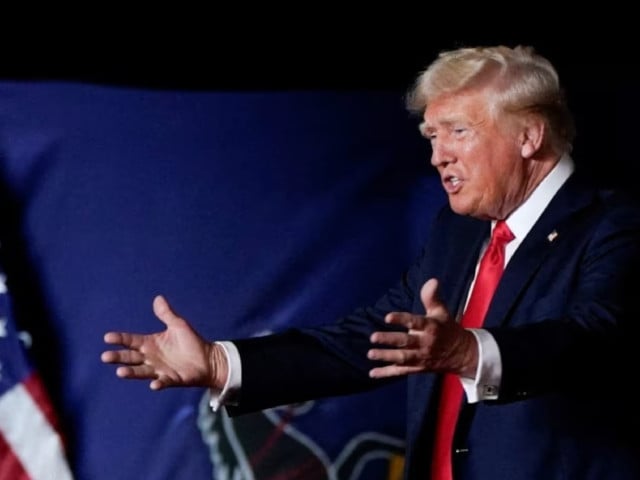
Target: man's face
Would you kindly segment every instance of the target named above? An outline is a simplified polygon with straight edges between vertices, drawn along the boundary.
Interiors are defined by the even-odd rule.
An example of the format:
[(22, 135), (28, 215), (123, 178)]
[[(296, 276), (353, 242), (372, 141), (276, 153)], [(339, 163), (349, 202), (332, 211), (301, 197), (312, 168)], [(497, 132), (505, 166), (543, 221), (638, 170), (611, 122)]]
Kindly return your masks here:
[(424, 114), (424, 122), (421, 127), (423, 135), (430, 140), (432, 147), (431, 163), (437, 168), (452, 209), (459, 214), (488, 219), (503, 219), (524, 200), (527, 193), (527, 161), (521, 157), (522, 130), (515, 116), (498, 113), (491, 114), (486, 91), (475, 90), (451, 95), (443, 95), (430, 102)]

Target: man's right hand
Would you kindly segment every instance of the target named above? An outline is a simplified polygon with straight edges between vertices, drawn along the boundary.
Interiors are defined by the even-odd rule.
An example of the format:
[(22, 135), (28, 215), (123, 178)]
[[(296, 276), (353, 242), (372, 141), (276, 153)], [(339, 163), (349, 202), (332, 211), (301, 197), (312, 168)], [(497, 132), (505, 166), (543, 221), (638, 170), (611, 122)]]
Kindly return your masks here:
[(153, 302), (153, 312), (166, 326), (165, 331), (149, 334), (138, 334), (123, 332), (107, 332), (104, 337), (105, 343), (124, 347), (118, 350), (107, 350), (102, 353), (101, 359), (104, 363), (119, 364), (116, 373), (118, 377), (132, 379), (151, 379), (150, 388), (154, 390), (177, 386), (198, 386), (221, 389), (226, 381), (228, 368), (225, 354), (221, 346), (206, 341), (181, 317), (176, 314), (163, 296), (156, 296)]

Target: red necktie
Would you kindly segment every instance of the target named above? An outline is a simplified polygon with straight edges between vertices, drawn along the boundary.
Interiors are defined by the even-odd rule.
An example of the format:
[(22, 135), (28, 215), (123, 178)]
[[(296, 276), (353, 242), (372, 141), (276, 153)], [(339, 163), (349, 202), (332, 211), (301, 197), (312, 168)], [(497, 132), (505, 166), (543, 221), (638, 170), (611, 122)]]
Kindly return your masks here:
[[(466, 308), (461, 321), (462, 326), (468, 328), (477, 328), (482, 325), (492, 297), (504, 269), (505, 257), (504, 253), (505, 245), (515, 238), (504, 221), (497, 221), (489, 244), (481, 260), (476, 279)], [(431, 472), (432, 480), (452, 480), (452, 449), (454, 434), (463, 395), (463, 389), (457, 374), (444, 374), (442, 389), (439, 404)]]

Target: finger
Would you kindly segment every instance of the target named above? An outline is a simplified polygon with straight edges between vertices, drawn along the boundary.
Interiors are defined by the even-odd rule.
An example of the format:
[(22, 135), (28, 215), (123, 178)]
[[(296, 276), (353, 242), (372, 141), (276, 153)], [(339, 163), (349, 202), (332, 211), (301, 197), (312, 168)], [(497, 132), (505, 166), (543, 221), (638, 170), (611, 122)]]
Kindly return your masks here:
[(379, 367), (374, 368), (369, 371), (369, 376), (372, 378), (386, 378), (396, 376), (409, 375), (407, 374), (417, 373), (421, 371), (421, 367), (407, 366), (389, 365), (391, 366)]
[(396, 349), (378, 349), (372, 348), (367, 353), (367, 358), (376, 361), (381, 361), (392, 364), (407, 366), (415, 364), (418, 360), (418, 356), (416, 350)]
[(157, 374), (154, 368), (148, 365), (142, 364), (141, 365), (129, 366), (121, 366), (116, 369), (116, 375), (121, 378), (136, 379), (156, 379), (158, 375)]
[(166, 385), (159, 379), (155, 379), (151, 381), (149, 387), (153, 390), (159, 390), (165, 387)]
[(371, 335), (370, 340), (371, 342), (377, 344), (381, 344), (398, 347), (399, 348), (411, 348), (413, 343), (413, 339), (406, 333), (400, 332), (375, 332)]
[(130, 365), (135, 365), (140, 364), (144, 362), (144, 355), (137, 351), (133, 350), (121, 350), (119, 351), (106, 351), (101, 354), (101, 361), (105, 363), (118, 363)]
[(424, 324), (424, 318), (420, 316), (411, 313), (403, 312), (390, 312), (385, 317), (385, 322), (389, 324), (400, 325), (405, 327), (408, 329), (421, 329)]
[(109, 344), (120, 345), (132, 349), (139, 349), (143, 343), (143, 335), (124, 332), (107, 332), (103, 338), (105, 343)]
[(443, 302), (439, 299), (438, 292), (438, 279), (432, 278), (425, 283), (421, 289), (420, 295), (422, 303), (425, 309), (426, 314), (428, 317), (443, 321), (447, 320), (448, 316), (447, 310)]
[(152, 390), (158, 390), (171, 386), (172, 384), (169, 378), (167, 377), (163, 377), (161, 376), (151, 381), (149, 385)]
[(159, 295), (154, 298), (153, 303), (153, 310), (155, 315), (168, 327), (179, 323), (183, 323), (185, 321), (175, 313), (170, 306), (166, 299), (161, 295)]

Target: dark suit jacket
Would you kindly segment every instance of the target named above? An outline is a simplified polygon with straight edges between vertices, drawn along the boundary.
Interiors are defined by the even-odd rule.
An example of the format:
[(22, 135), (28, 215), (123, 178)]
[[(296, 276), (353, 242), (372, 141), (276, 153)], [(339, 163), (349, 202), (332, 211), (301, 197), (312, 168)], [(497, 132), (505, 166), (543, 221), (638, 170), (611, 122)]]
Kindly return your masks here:
[[(508, 263), (483, 325), (497, 338), (504, 370), (499, 400), (464, 406), (456, 437), (454, 464), (456, 478), (490, 480), (617, 479), (640, 479), (640, 415), (634, 403), (634, 374), (639, 367), (631, 349), (637, 343), (640, 320), (640, 289), (635, 285), (640, 272), (640, 210), (617, 193), (592, 189), (575, 174), (562, 187)], [(315, 329), (299, 329), (265, 337), (237, 341), (242, 361), (243, 384), (238, 407), (229, 410), (232, 415), (285, 403), (356, 392), (384, 384), (367, 376), (373, 364), (366, 357), (371, 332), (389, 328), (381, 321), (388, 311), (424, 312), (418, 293), (425, 280), (436, 276), (440, 281), (440, 296), (452, 312), (457, 312), (465, 297), (481, 245), (489, 234), (489, 223), (457, 215), (445, 208), (437, 217), (425, 249), (396, 286), (387, 292), (373, 307), (359, 309), (336, 324)], [(409, 375), (406, 468), (406, 479), (428, 479), (435, 404), (441, 376), (433, 374)]]

